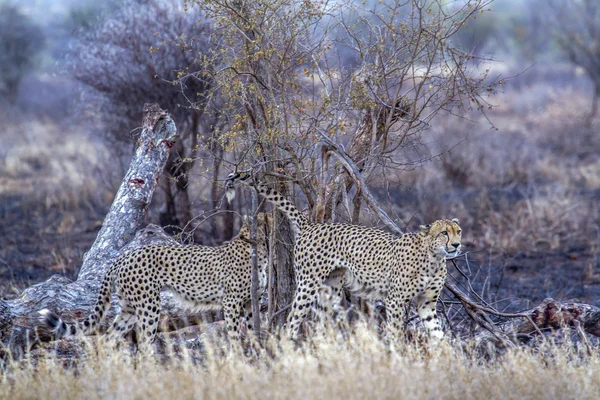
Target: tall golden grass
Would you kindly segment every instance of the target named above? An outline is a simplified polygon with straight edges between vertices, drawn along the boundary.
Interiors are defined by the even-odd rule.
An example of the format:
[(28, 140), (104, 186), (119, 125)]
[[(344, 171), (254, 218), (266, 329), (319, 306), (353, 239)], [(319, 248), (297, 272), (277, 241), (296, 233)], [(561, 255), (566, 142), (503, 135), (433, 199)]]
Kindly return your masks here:
[(375, 332), (365, 324), (359, 323), (354, 333), (343, 337), (332, 330), (320, 330), (298, 348), (287, 340), (269, 339), (265, 349), (250, 349), (218, 340), (205, 340), (203, 350), (178, 351), (178, 355), (136, 357), (127, 350), (115, 350), (113, 346), (93, 345), (70, 367), (50, 352), (28, 361), (14, 362), (6, 367), (0, 378), (0, 399), (169, 399), (332, 399), (337, 398), (354, 399), (597, 399), (600, 395), (600, 358), (596, 349), (590, 354), (577, 352), (574, 346), (546, 344), (535, 350), (522, 348), (509, 351), (497, 359), (490, 361), (479, 359), (457, 344), (444, 343), (437, 349), (429, 351), (419, 345), (403, 343), (391, 347), (380, 341)]
[(108, 204), (112, 199), (114, 185), (120, 181), (110, 175), (115, 173), (122, 174), (118, 169), (113, 167), (113, 171), (106, 171), (106, 166), (115, 164), (115, 159), (102, 143), (79, 131), (66, 131), (55, 123), (44, 121), (31, 121), (7, 126), (8, 146), (0, 152), (0, 196), (25, 196), (29, 205), (47, 209), (53, 206), (57, 206), (65, 210), (84, 206), (91, 201)]

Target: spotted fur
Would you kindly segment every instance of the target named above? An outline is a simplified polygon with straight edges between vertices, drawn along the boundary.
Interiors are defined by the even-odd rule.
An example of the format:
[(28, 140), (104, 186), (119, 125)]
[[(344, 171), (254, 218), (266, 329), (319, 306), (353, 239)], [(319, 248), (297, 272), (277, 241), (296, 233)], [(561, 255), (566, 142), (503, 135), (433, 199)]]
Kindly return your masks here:
[(419, 233), (409, 233), (399, 236), (377, 229), (363, 226), (342, 224), (311, 224), (287, 199), (265, 185), (242, 174), (237, 173), (230, 176), (228, 186), (232, 187), (237, 180), (256, 187), (260, 195), (284, 212), (296, 223), (299, 229), (294, 248), (294, 267), (296, 275), (297, 288), (288, 321), (288, 328), (291, 338), (297, 338), (301, 324), (307, 316), (314, 303), (321, 285), (325, 283), (331, 285), (337, 293), (344, 286), (363, 297), (373, 300), (383, 300), (387, 311), (387, 326), (390, 336), (395, 337), (403, 330), (403, 314), (405, 307), (412, 299), (416, 299), (418, 314), (431, 336), (437, 339), (444, 336), (436, 311), (436, 304), (446, 278), (446, 259), (455, 257), (460, 253), (462, 232), (457, 219), (436, 221), (430, 225), (422, 226)]
[[(79, 332), (90, 333), (96, 330), (110, 305), (112, 286), (116, 283), (118, 297), (121, 309), (112, 326), (111, 331), (114, 336), (121, 337), (135, 327), (138, 338), (147, 343), (152, 342), (157, 332), (160, 308), (160, 291), (164, 288), (168, 289), (187, 305), (202, 310), (223, 309), (227, 329), (231, 336), (239, 332), (242, 313), (250, 310), (252, 260), (251, 259), (252, 243), (248, 226), (245, 224), (236, 238), (218, 247), (200, 246), (159, 245), (144, 247), (123, 256), (114, 263), (104, 277), (97, 302), (91, 314), (80, 323), (72, 324), (65, 323), (54, 313), (48, 310), (40, 311), (42, 320), (54, 330), (56, 337), (71, 336)], [(260, 294), (264, 291), (266, 284), (267, 251), (265, 229), (269, 223), (269, 214), (258, 214), (257, 253), (259, 266)]]

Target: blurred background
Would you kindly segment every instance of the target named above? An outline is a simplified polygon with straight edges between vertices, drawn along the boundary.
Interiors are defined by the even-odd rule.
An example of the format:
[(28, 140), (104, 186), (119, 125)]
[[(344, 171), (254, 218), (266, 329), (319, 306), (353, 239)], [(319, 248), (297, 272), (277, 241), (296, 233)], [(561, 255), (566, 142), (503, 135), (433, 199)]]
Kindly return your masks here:
[[(548, 297), (563, 299), (576, 298), (600, 306), (600, 277), (598, 253), (600, 242), (600, 155), (599, 120), (595, 112), (600, 91), (600, 3), (593, 1), (496, 0), (489, 5), (490, 10), (471, 20), (453, 39), (457, 46), (486, 60), (489, 76), (500, 77), (501, 88), (487, 99), (494, 107), (483, 115), (436, 118), (423, 136), (425, 160), (401, 171), (395, 176), (399, 184), (391, 188), (373, 184), (373, 190), (401, 226), (413, 231), (422, 222), (455, 217), (460, 218), (469, 255), (466, 264), (476, 289), (504, 309), (519, 309)], [(0, 298), (12, 298), (27, 286), (57, 273), (75, 278), (85, 251), (91, 246), (129, 163), (141, 121), (141, 109), (144, 102), (156, 102), (173, 114), (180, 130), (202, 131), (207, 122), (183, 105), (187, 94), (204, 90), (201, 81), (182, 89), (161, 78), (188, 64), (190, 53), (176, 46), (159, 46), (189, 31), (202, 38), (203, 26), (196, 15), (173, 2), (150, 1), (0, 0)], [(154, 198), (147, 221), (169, 227), (173, 234), (205, 210), (214, 209), (222, 193), (216, 178), (223, 179), (227, 171), (208, 162), (215, 149), (183, 141), (173, 153), (172, 165), (184, 159), (198, 159), (182, 168), (169, 170)], [(215, 220), (200, 225), (185, 240), (212, 245), (231, 238), (234, 231), (231, 221)], [(209, 45), (199, 40), (197, 46)]]

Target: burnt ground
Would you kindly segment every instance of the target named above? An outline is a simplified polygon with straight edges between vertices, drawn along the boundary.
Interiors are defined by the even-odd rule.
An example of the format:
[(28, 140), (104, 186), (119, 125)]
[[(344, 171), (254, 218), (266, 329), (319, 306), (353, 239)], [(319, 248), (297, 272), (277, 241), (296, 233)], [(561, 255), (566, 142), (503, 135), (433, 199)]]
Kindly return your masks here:
[(5, 299), (13, 298), (29, 285), (43, 281), (56, 273), (75, 280), (84, 254), (91, 246), (101, 226), (104, 211), (91, 208), (83, 210), (66, 210), (55, 207), (44, 209), (28, 203), (27, 199), (20, 196), (0, 196), (0, 298)]
[[(583, 247), (573, 247), (562, 251), (539, 251), (526, 254), (521, 253), (515, 254), (488, 252), (473, 252), (468, 255), (468, 264), (465, 257), (457, 260), (458, 267), (470, 277), (473, 288), (486, 299), (495, 304), (499, 310), (518, 311), (535, 306), (543, 300), (550, 297), (560, 300), (577, 300), (600, 307), (600, 276), (592, 272), (594, 257), (589, 250)], [(465, 291), (467, 287), (465, 277), (452, 266), (448, 265), (452, 281), (457, 280)]]
[[(468, 239), (479, 236), (476, 227), (462, 226), (466, 233), (464, 247), (469, 251), (468, 256), (457, 260), (459, 267), (468, 276), (475, 291), (500, 309), (515, 311), (534, 306), (549, 296), (559, 300), (576, 299), (600, 307), (600, 275), (594, 272), (597, 261), (593, 250), (588, 244), (572, 239), (561, 250), (537, 249), (532, 244), (531, 251), (514, 251), (510, 252)], [(7, 299), (14, 298), (27, 286), (42, 281), (55, 274), (75, 279), (84, 254), (93, 242), (100, 228), (102, 219), (109, 207), (92, 207), (70, 210), (53, 207), (43, 210), (28, 203), (26, 199), (15, 196), (0, 197), (0, 298)], [(452, 277), (466, 290), (467, 282), (461, 274), (449, 265)], [(510, 194), (508, 198), (519, 199)]]

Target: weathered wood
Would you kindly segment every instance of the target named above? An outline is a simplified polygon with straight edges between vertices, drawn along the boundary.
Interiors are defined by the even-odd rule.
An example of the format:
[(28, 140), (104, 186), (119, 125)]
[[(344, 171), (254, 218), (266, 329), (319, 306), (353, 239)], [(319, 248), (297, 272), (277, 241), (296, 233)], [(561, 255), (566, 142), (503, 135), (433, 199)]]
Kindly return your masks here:
[(519, 319), (502, 326), (502, 329), (510, 333), (527, 334), (534, 334), (539, 331), (551, 330), (555, 330), (567, 327), (582, 327), (585, 333), (595, 336), (600, 337), (600, 308), (588, 304), (570, 301), (564, 302), (558, 301), (551, 298), (547, 298), (538, 306), (526, 312), (531, 319)]
[(77, 280), (97, 280), (104, 275), (109, 266), (103, 261), (112, 257), (126, 244), (133, 239), (134, 235), (143, 225), (147, 209), (169, 155), (169, 151), (177, 137), (177, 130), (174, 122), (168, 113), (155, 104), (144, 104), (143, 129), (128, 171), (123, 180), (96, 240), (90, 250), (86, 253)]
[[(32, 286), (24, 291), (19, 298), (9, 301), (0, 301), (0, 342), (12, 349), (24, 349), (38, 339), (45, 339), (49, 337), (49, 332), (39, 324), (37, 311), (47, 308), (57, 311), (67, 321), (78, 320), (84, 317), (95, 304), (101, 280), (112, 263), (123, 254), (141, 247), (154, 244), (176, 244), (160, 227), (151, 225), (140, 231), (153, 194), (168, 157), (169, 151), (177, 137), (175, 124), (169, 114), (161, 109), (155, 104), (145, 104), (144, 108), (143, 127), (134, 156), (94, 244), (84, 257), (77, 281), (73, 282), (66, 278), (56, 275), (44, 282)], [(162, 315), (169, 318), (169, 324), (182, 328), (201, 316), (185, 311), (167, 292), (162, 296)], [(111, 322), (119, 306), (115, 296), (101, 329)]]
[[(545, 331), (562, 329), (568, 327), (581, 327), (585, 333), (600, 337), (600, 308), (588, 304), (571, 301), (563, 302), (548, 298), (535, 308), (517, 313), (504, 313), (482, 305), (472, 300), (452, 283), (446, 281), (445, 286), (456, 298), (460, 300), (468, 315), (482, 328), (499, 340), (505, 340), (499, 335), (524, 335), (541, 334)], [(489, 314), (510, 319), (505, 323), (496, 325), (489, 320)], [(480, 335), (480, 337), (488, 336), (487, 332)]]
[[(587, 334), (600, 338), (600, 308), (587, 304), (574, 301), (567, 301), (563, 302), (548, 298), (534, 308), (518, 313), (502, 313), (473, 301), (453, 284), (446, 282), (445, 286), (460, 300), (467, 314), (480, 327), (476, 331), (474, 338), (477, 347), (489, 355), (504, 351), (504, 349), (528, 343), (534, 337), (542, 337), (546, 334), (551, 333), (570, 327), (588, 347)], [(495, 324), (490, 320), (490, 315), (509, 318), (506, 322)]]

